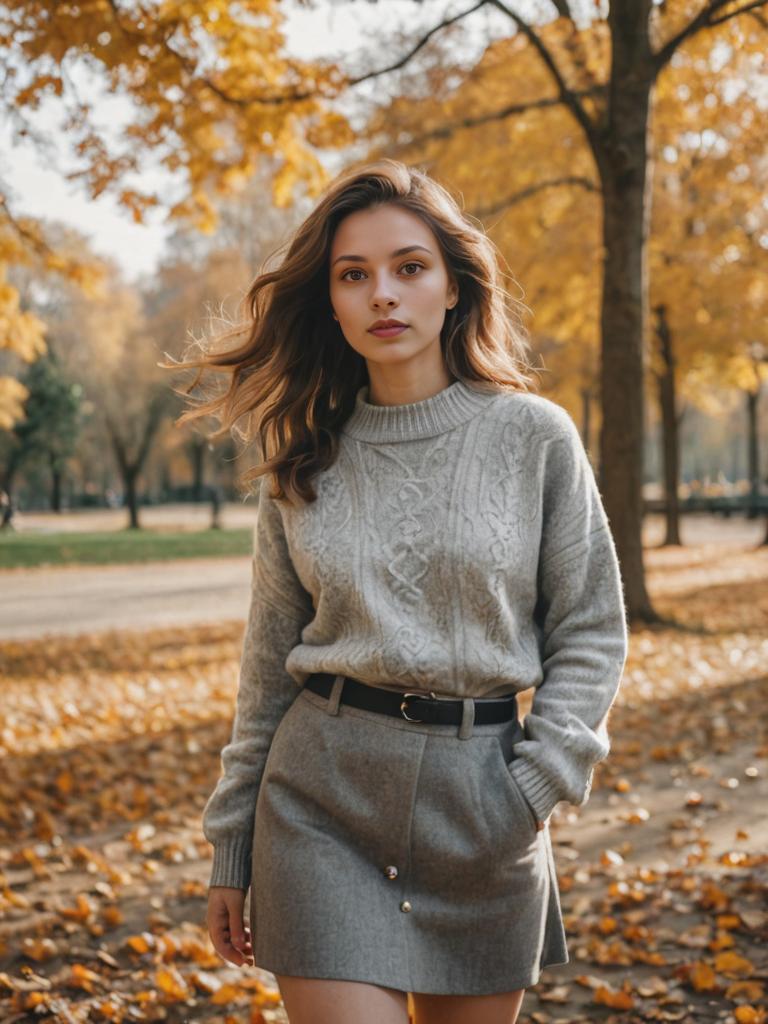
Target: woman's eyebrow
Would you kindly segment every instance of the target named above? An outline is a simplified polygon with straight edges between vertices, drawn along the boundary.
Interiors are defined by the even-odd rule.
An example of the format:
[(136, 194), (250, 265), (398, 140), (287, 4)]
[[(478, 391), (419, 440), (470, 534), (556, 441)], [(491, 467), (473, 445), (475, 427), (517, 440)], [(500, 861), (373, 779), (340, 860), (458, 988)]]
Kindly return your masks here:
[[(390, 258), (394, 258), (405, 254), (415, 250), (422, 250), (432, 255), (431, 251), (426, 247), (417, 244), (404, 247), (396, 250), (390, 254)], [(340, 255), (334, 260), (332, 266), (338, 262), (343, 260), (359, 262), (368, 262), (364, 256), (356, 255)]]

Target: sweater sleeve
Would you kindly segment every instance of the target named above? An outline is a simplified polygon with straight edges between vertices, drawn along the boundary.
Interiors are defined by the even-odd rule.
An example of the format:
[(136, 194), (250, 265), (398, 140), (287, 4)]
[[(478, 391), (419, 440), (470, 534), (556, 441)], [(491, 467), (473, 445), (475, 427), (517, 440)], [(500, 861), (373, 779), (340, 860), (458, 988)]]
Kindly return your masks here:
[(230, 741), (221, 752), (222, 774), (203, 811), (203, 833), (214, 848), (210, 884), (249, 889), (251, 869), (251, 851), (256, 800), (272, 738), (283, 716), (299, 692), (298, 684), (285, 668), (286, 657), (300, 641), (302, 629), (313, 616), (311, 597), (298, 580), (289, 555), (278, 502), (269, 497), (266, 477), (262, 477), (254, 535), (250, 604), (241, 656), (235, 715)]
[(589, 798), (595, 765), (606, 757), (610, 748), (606, 717), (618, 690), (628, 651), (623, 588), (615, 547), (591, 465), (574, 422), (565, 410), (556, 406), (559, 429), (547, 449), (544, 477), (542, 529), (538, 569), (538, 598), (534, 616), (539, 630), (543, 677), (535, 691), (531, 709), (523, 722), (524, 738), (515, 745), (515, 757), (509, 768), (539, 820), (544, 822), (560, 799), (582, 806)]

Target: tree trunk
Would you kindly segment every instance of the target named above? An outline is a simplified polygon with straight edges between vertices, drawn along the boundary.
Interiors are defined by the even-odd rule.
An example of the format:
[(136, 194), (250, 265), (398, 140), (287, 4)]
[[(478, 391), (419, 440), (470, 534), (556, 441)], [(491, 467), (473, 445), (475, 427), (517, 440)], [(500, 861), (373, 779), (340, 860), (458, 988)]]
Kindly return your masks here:
[(658, 376), (658, 400), (661, 411), (662, 425), (661, 435), (665, 506), (666, 536), (661, 546), (680, 545), (678, 488), (679, 484), (679, 437), (676, 392), (676, 360), (674, 356), (671, 335), (664, 305), (656, 307), (656, 329), (664, 372)]
[(55, 459), (50, 458), (51, 476), (51, 510), (58, 513), (62, 512), (62, 505), (61, 500), (62, 494), (61, 490), (62, 484), (62, 472)]
[(601, 487), (622, 570), (628, 621), (658, 621), (645, 587), (642, 536), (643, 514), (644, 343), (647, 300), (646, 244), (650, 217), (650, 188), (648, 158), (649, 113), (653, 78), (647, 29), (647, 3), (610, 5), (613, 47), (608, 119), (596, 155), (602, 184), (604, 265), (601, 317), (601, 385), (602, 421), (600, 439)]
[(193, 484), (192, 497), (193, 501), (198, 502), (202, 501), (204, 497), (204, 483), (206, 440), (195, 438), (190, 442), (191, 452), (191, 458), (193, 474)]
[(758, 433), (758, 410), (759, 390), (746, 392), (747, 431), (748, 451), (748, 477), (750, 484), (750, 506), (747, 512), (747, 519), (755, 519), (758, 515), (758, 505), (760, 490), (759, 452)]
[(13, 500), (13, 490), (16, 474), (21, 464), (16, 451), (12, 451), (0, 482), (0, 489), (4, 490), (8, 496), (10, 500)]
[(123, 479), (125, 490), (125, 503), (129, 511), (129, 527), (133, 529), (140, 529), (137, 492), (137, 486), (138, 468), (132, 465), (126, 467), (123, 474)]

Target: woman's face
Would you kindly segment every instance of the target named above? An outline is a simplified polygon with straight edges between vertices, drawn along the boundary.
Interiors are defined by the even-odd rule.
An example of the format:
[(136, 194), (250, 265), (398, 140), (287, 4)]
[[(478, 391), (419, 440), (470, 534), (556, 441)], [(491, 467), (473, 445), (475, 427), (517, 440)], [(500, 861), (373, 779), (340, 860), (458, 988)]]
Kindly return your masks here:
[[(420, 217), (397, 205), (389, 203), (349, 214), (338, 226), (332, 242), (330, 257), (330, 301), (345, 339), (359, 354), (372, 363), (388, 365), (426, 359), (435, 366), (434, 356), (440, 354), (440, 334), (447, 310), (458, 302), (458, 289), (450, 277), (434, 233)], [(372, 333), (378, 320), (396, 320), (405, 325), (404, 330)]]

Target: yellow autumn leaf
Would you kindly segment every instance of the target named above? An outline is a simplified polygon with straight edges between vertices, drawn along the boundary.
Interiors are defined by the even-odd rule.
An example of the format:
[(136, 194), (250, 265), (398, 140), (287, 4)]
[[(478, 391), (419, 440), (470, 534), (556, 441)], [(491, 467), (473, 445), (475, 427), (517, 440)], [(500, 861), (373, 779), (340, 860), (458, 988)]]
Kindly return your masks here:
[(754, 971), (754, 965), (750, 960), (734, 952), (733, 951), (719, 953), (715, 958), (715, 969), (719, 972), (729, 977), (744, 975), (751, 975)]

